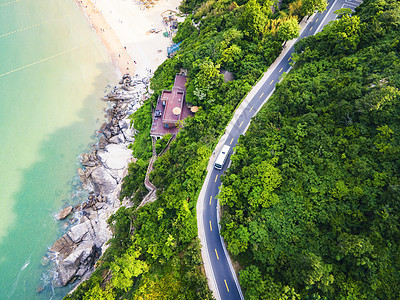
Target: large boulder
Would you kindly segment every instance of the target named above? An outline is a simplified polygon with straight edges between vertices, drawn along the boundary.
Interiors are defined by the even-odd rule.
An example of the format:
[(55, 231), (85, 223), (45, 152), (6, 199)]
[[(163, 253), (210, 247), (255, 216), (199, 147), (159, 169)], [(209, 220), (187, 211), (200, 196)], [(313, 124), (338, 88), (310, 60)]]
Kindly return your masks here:
[(112, 237), (112, 233), (107, 224), (106, 217), (101, 217), (99, 214), (95, 214), (92, 218), (82, 217), (81, 223), (74, 226), (58, 240), (54, 244), (49, 250), (56, 253), (57, 261), (57, 267), (56, 269), (58, 280), (55, 285), (63, 286), (67, 284), (74, 278), (83, 276), (86, 272), (91, 271), (95, 262), (100, 255), (106, 241), (107, 241)]
[[(94, 233), (91, 226), (90, 227), (90, 222), (84, 222), (74, 226), (69, 230), (67, 234), (72, 241), (77, 244), (78, 244), (84, 240), (90, 240), (94, 235)], [(90, 235), (86, 238), (85, 237), (86, 235)]]
[(109, 172), (102, 166), (99, 166), (92, 171), (91, 175), (91, 179), (95, 193), (98, 194), (109, 195), (114, 191), (117, 186), (117, 180), (111, 176)]
[(86, 174), (84, 170), (80, 168), (78, 168), (77, 171), (78, 174), (81, 182), (84, 183), (86, 183), (87, 179)]
[(68, 215), (72, 212), (73, 208), (74, 207), (70, 206), (65, 208), (58, 214), (58, 219), (61, 220), (65, 219)]
[(119, 144), (121, 144), (125, 142), (125, 139), (123, 134), (119, 134), (119, 135), (114, 136), (111, 138), (109, 140), (110, 143)]
[(124, 131), (125, 138), (127, 142), (133, 143), (134, 141), (135, 132), (134, 129), (129, 128)]
[[(95, 218), (91, 219), (91, 225), (96, 235), (94, 240), (95, 244), (98, 248), (102, 248), (107, 241), (111, 238), (112, 238), (112, 233), (108, 225), (107, 221), (109, 217), (110, 214), (111, 216), (110, 210), (106, 208), (103, 206), (101, 211), (100, 212), (100, 217)], [(104, 204), (102, 205), (106, 205), (108, 204)]]
[(131, 159), (132, 157), (132, 150), (127, 149), (125, 145), (111, 144), (106, 146), (104, 150), (99, 150), (97, 153), (98, 158), (107, 169), (117, 170), (121, 170), (125, 168)]
[(128, 129), (130, 127), (130, 123), (129, 120), (125, 119), (121, 119), (123, 120), (119, 120), (119, 127), (123, 130)]
[(86, 167), (94, 167), (98, 164), (94, 161), (82, 161), (82, 165)]
[(93, 167), (97, 165), (96, 158), (96, 156), (95, 155), (91, 153), (89, 154), (83, 153), (81, 156), (81, 162), (83, 166), (88, 167)]
[(108, 143), (106, 138), (103, 136), (102, 136), (99, 138), (98, 147), (101, 149), (105, 148)]
[(67, 234), (65, 234), (60, 238), (51, 246), (50, 251), (57, 253), (58, 253), (59, 258), (63, 259), (71, 254), (77, 246), (69, 237)]
[(105, 136), (107, 139), (111, 137), (112, 135), (112, 133), (107, 129), (106, 129), (102, 131)]
[(72, 279), (77, 276), (82, 276), (88, 271), (92, 269), (96, 260), (101, 254), (101, 250), (96, 247), (94, 243), (87, 242), (79, 245), (78, 248), (62, 261), (61, 259), (58, 263), (57, 273), (59, 282), (55, 284), (63, 286), (68, 284)]

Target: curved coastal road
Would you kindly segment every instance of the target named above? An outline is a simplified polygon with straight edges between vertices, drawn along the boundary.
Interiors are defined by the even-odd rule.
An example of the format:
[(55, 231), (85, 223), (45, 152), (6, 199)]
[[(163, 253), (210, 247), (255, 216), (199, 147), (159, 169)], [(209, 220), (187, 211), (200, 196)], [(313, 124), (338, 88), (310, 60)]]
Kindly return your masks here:
[[(222, 238), (219, 233), (219, 205), (216, 198), (219, 192), (219, 188), (221, 184), (220, 178), (224, 173), (230, 162), (230, 155), (222, 171), (213, 168), (213, 164), (216, 157), (217, 156), (213, 155), (208, 166), (208, 173), (199, 196), (197, 204), (197, 217), (199, 237), (202, 245), (202, 255), (209, 285), (216, 299), (244, 299), (236, 276)], [(256, 85), (239, 107), (228, 126), (225, 134), (219, 142), (215, 152), (218, 154), (223, 145), (229, 145), (233, 147), (237, 144), (238, 138), (246, 131), (251, 119), (268, 99), (272, 94), (279, 79), (282, 74), (290, 70), (290, 66), (291, 56), (294, 51), (293, 45), (296, 41), (292, 41), (286, 48), (275, 62), (265, 74), (261, 81)], [(310, 18), (301, 32), (300, 39), (317, 33), (328, 23), (337, 17), (333, 12), (344, 7), (353, 9), (360, 4), (363, 0), (337, 0), (335, 1), (330, 1), (326, 10), (322, 13), (317, 13)]]

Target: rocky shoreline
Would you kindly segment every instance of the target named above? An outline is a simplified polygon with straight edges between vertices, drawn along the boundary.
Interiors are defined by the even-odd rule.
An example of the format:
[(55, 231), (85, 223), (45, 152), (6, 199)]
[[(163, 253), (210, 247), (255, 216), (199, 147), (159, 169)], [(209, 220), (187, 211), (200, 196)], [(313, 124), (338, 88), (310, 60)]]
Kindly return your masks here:
[(112, 237), (112, 232), (107, 223), (108, 218), (122, 206), (129, 206), (129, 203), (120, 203), (119, 196), (122, 180), (127, 173), (128, 164), (133, 160), (132, 151), (127, 148), (134, 140), (134, 131), (131, 127), (128, 117), (140, 107), (147, 96), (150, 76), (144, 78), (132, 77), (124, 75), (119, 84), (103, 99), (111, 104), (107, 112), (107, 122), (103, 123), (99, 131), (100, 137), (96, 147), (89, 153), (81, 154), (81, 161), (82, 167), (78, 168), (77, 172), (84, 188), (90, 191), (87, 201), (74, 207), (70, 206), (62, 210), (58, 216), (59, 221), (68, 218), (66, 226), (70, 226), (69, 230), (50, 247), (49, 256), (55, 263), (55, 274), (52, 284), (56, 286), (64, 286), (78, 279), (83, 280), (89, 277), (97, 260), (107, 248), (106, 242)]

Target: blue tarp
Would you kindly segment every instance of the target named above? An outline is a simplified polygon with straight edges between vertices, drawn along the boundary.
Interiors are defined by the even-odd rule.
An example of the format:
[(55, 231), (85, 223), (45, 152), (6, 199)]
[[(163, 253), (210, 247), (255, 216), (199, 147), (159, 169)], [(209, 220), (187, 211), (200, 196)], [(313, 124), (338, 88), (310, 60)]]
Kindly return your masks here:
[(179, 50), (181, 42), (180, 42), (176, 44), (174, 44), (170, 47), (167, 47), (167, 52), (169, 56), (171, 53), (175, 53), (174, 52)]

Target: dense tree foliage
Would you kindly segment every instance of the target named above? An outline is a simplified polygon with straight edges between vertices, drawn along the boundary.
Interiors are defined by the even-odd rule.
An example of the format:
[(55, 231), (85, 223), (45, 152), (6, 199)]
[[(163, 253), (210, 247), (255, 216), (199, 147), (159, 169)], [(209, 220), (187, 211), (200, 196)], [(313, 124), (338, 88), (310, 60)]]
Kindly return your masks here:
[(319, 35), (302, 40), (298, 45), (294, 68), (277, 87), (274, 95), (254, 119), (246, 135), (241, 137), (229, 170), (223, 180), (223, 187), (219, 197), (223, 205), (222, 230), (229, 252), (241, 263), (240, 280), (246, 299), (398, 299), (400, 294), (400, 202), (400, 73), (400, 3), (390, 0), (367, 0), (353, 16), (346, 14), (326, 27)]
[(297, 19), (293, 18), (291, 18), (282, 23), (277, 32), (277, 36), (286, 42), (287, 41), (298, 37), (299, 36), (300, 28), (298, 24)]
[(136, 163), (130, 164), (128, 175), (124, 178), (124, 182), (122, 187), (121, 198), (130, 197), (134, 203), (138, 204), (141, 200), (148, 192), (144, 185), (145, 176), (148, 166), (148, 160), (152, 154), (152, 147), (150, 135), (151, 121), (151, 101), (147, 101), (142, 107), (142, 108), (130, 116), (132, 125), (133, 125), (137, 131), (135, 138), (135, 143), (131, 144), (129, 148), (133, 150), (133, 155), (136, 159)]
[(327, 1), (325, 0), (302, 0), (302, 4), (301, 11), (302, 11), (304, 15), (311, 15), (315, 12), (322, 12), (326, 9), (327, 5)]
[[(281, 51), (282, 44), (289, 34), (277, 34), (281, 25), (289, 19), (298, 20), (298, 15), (289, 12), (272, 14), (271, 6), (274, 1), (243, 1), (211, 0), (207, 1), (187, 0), (182, 2), (181, 11), (190, 12), (184, 22), (179, 25), (174, 41), (181, 42), (180, 51), (172, 58), (164, 62), (155, 72), (150, 84), (154, 94), (133, 116), (133, 125), (138, 132), (132, 150), (137, 161), (129, 166), (129, 173), (124, 180), (120, 198), (130, 198), (134, 204), (133, 208), (120, 210), (109, 221), (114, 230), (114, 236), (107, 251), (103, 256), (90, 280), (82, 284), (70, 298), (79, 299), (212, 299), (204, 274), (197, 237), (196, 214), (195, 209), (199, 191), (205, 178), (207, 164), (217, 141), (224, 130), (238, 104)], [(151, 140), (149, 136), (151, 124), (151, 109), (163, 89), (171, 89), (175, 76), (182, 68), (188, 71), (188, 79), (186, 101), (200, 107), (197, 113), (180, 125), (183, 129), (170, 144), (169, 150), (156, 160), (150, 179), (157, 188), (157, 201), (147, 205), (136, 211), (136, 207), (147, 192), (143, 183), (151, 152)], [(159, 154), (169, 141), (168, 137), (156, 142), (156, 150)], [(229, 70), (236, 80), (225, 82), (221, 70)], [(270, 194), (260, 201), (273, 201)]]
[[(242, 138), (233, 160), (233, 167), (225, 179), (221, 199), (225, 211), (222, 224), (229, 251), (238, 259), (244, 268), (239, 275), (248, 299), (341, 298), (358, 299), (375, 297), (396, 298), (399, 267), (398, 232), (398, 170), (399, 138), (398, 134), (399, 68), (399, 10), (396, 0), (366, 0), (362, 10), (356, 17), (345, 14), (322, 33), (299, 44), (295, 70), (280, 85), (274, 98), (254, 121), (249, 134)], [(197, 236), (195, 205), (205, 176), (207, 162), (218, 139), (239, 103), (279, 53), (286, 36), (283, 26), (288, 20), (303, 17), (305, 0), (283, 1), (282, 11), (272, 14), (271, 1), (184, 0), (180, 8), (189, 15), (179, 27), (174, 42), (181, 42), (181, 50), (157, 69), (150, 84), (154, 94), (132, 118), (138, 133), (132, 149), (137, 162), (130, 165), (129, 174), (124, 180), (121, 198), (131, 198), (135, 205), (128, 209), (122, 208), (108, 220), (114, 231), (110, 245), (90, 280), (82, 284), (70, 298), (77, 299), (212, 299), (203, 271)], [(151, 124), (151, 108), (163, 89), (171, 88), (175, 76), (182, 68), (188, 71), (187, 100), (201, 107), (195, 116), (180, 124), (183, 128), (165, 153), (156, 160), (150, 180), (157, 186), (157, 201), (134, 210), (145, 194), (143, 181), (151, 151), (151, 142), (148, 136)], [(220, 70), (227, 70), (233, 73), (235, 80), (224, 83)], [(157, 142), (157, 151), (161, 151), (167, 140)]]

